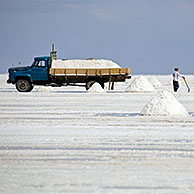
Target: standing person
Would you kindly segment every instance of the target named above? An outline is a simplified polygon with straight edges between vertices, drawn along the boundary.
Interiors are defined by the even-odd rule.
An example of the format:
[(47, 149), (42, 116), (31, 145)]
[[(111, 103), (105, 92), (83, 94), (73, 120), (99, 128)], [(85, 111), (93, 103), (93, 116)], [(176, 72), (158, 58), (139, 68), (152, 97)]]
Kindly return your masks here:
[(178, 78), (181, 77), (184, 79), (185, 78), (183, 74), (182, 76), (178, 71), (180, 69), (176, 67), (174, 68), (173, 77), (173, 84), (174, 92), (178, 92), (177, 91), (179, 87), (179, 85)]

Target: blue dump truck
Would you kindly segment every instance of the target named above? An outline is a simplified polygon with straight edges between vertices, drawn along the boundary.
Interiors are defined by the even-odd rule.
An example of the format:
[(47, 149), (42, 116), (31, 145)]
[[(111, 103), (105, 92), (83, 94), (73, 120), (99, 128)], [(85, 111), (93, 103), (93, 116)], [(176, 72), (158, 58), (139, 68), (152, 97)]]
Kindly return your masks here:
[(34, 85), (51, 86), (56, 87), (72, 85), (75, 86), (85, 86), (87, 91), (96, 81), (104, 88), (104, 84), (108, 82), (109, 84), (109, 89), (114, 89), (114, 82), (124, 82), (126, 78), (131, 78), (131, 72), (130, 68), (122, 68), (115, 63), (109, 60), (95, 60), (92, 58), (85, 60), (72, 60), (62, 59), (56, 60), (56, 51), (54, 51), (54, 44), (51, 51), (50, 56), (40, 57), (35, 57), (33, 62), (31, 66), (21, 67), (13, 67), (8, 69), (9, 77), (6, 83), (11, 83), (16, 85), (16, 89), (20, 92), (29, 92), (33, 90)]

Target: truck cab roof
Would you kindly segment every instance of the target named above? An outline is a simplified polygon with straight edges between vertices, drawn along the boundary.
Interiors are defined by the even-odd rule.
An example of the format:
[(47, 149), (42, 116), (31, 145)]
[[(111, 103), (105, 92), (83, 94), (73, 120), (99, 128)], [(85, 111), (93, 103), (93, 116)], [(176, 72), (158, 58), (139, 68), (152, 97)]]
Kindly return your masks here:
[(43, 56), (41, 57), (35, 57), (34, 60), (47, 60), (51, 58), (48, 56)]

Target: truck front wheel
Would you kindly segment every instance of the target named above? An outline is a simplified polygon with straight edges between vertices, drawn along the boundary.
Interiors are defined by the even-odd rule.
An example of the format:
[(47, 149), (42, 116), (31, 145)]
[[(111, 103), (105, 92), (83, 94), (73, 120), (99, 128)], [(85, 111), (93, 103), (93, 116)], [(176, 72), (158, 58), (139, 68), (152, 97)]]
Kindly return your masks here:
[(30, 92), (33, 88), (32, 84), (27, 80), (25, 79), (19, 79), (16, 83), (16, 89), (20, 92)]

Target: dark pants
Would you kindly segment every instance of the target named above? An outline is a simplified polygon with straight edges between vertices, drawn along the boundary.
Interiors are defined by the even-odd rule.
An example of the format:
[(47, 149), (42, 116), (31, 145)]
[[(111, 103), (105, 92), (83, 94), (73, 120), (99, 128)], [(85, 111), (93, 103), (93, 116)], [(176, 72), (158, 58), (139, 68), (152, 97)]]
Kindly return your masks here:
[(178, 81), (174, 81), (173, 79), (173, 84), (174, 92), (178, 92), (177, 91), (179, 87), (179, 85)]

